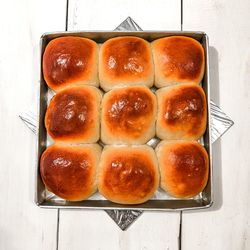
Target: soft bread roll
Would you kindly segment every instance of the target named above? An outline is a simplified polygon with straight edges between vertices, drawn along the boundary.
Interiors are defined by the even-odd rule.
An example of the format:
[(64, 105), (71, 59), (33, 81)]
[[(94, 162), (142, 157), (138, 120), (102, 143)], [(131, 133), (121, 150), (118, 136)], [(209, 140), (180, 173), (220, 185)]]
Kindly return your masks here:
[(76, 86), (67, 88), (57, 93), (52, 99), (47, 109), (45, 117), (45, 126), (49, 135), (50, 135), (52, 139), (58, 142), (70, 142), (93, 143), (99, 140), (99, 136), (100, 120), (99, 116), (100, 108), (101, 96), (101, 92), (97, 88), (90, 86)]
[(79, 37), (67, 36), (54, 39), (48, 43), (45, 49), (43, 56), (43, 61), (42, 65), (44, 78), (48, 86), (55, 91), (57, 91), (69, 85), (78, 84), (85, 84), (89, 85), (98, 86), (99, 84), (98, 76), (97, 72), (98, 64), (98, 45), (93, 41), (89, 39)]
[(102, 102), (101, 127), (101, 140), (106, 144), (143, 144), (155, 136), (155, 125), (157, 104), (155, 95), (147, 87), (141, 86), (133, 86), (114, 89), (104, 95)]
[(172, 87), (167, 87), (160, 89), (156, 92), (158, 103), (158, 113), (157, 118), (156, 133), (159, 138), (168, 140), (177, 139), (183, 139), (192, 140), (200, 138), (204, 133), (206, 129), (207, 115), (207, 106), (205, 93), (201, 87), (196, 85), (190, 84), (184, 84), (180, 85), (176, 85)]
[(153, 85), (154, 75), (153, 63), (150, 45), (147, 41), (141, 38), (130, 36), (125, 36), (123, 37), (118, 37), (110, 39), (103, 43), (100, 49), (99, 60), (99, 72), (100, 84), (103, 89), (107, 91), (117, 86), (128, 86), (142, 84), (150, 87)]
[(86, 199), (94, 193), (97, 189), (97, 179), (96, 181), (97, 166), (99, 162), (101, 151), (101, 147), (97, 144), (92, 144), (81, 146), (67, 146), (58, 144), (54, 144), (46, 149), (43, 153), (40, 160), (40, 173), (43, 181), (47, 189), (55, 194), (60, 197), (69, 201), (78, 201)]
[(123, 204), (139, 204), (145, 202), (152, 197), (159, 184), (159, 177), (157, 160), (153, 149), (145, 145), (140, 146), (106, 146), (102, 153), (98, 173), (98, 187), (99, 191), (104, 197), (113, 202)]
[(178, 198), (188, 198), (193, 197), (198, 194), (204, 189), (206, 185), (208, 180), (209, 164), (208, 155), (205, 149), (198, 143), (194, 141), (163, 141), (156, 147), (156, 152), (159, 164), (161, 179), (160, 187), (171, 195)]
[(159, 88), (162, 87), (179, 83), (190, 83), (199, 84), (203, 78), (204, 72), (205, 61), (204, 50), (201, 44), (196, 40), (192, 38), (183, 36), (172, 36), (158, 39), (152, 42), (152, 49), (154, 61), (155, 69), (155, 86)]

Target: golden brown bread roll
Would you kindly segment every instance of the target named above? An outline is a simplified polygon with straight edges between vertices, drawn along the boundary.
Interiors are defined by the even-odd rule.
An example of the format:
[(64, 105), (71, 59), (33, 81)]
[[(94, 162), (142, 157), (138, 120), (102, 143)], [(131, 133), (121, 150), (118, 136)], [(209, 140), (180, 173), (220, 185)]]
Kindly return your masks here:
[(96, 43), (90, 39), (70, 36), (67, 36), (54, 39), (48, 43), (45, 49), (43, 56), (43, 61), (42, 65), (44, 78), (48, 86), (55, 91), (57, 91), (67, 86), (75, 84), (85, 84), (89, 85), (98, 86), (99, 84), (98, 76), (97, 72), (98, 58), (98, 47)]
[(96, 181), (97, 165), (98, 165), (101, 152), (101, 147), (96, 144), (92, 144), (81, 146), (67, 146), (60, 144), (54, 144), (46, 149), (43, 153), (40, 160), (40, 171), (41, 177), (47, 189), (62, 198), (71, 201), (78, 201), (86, 199), (91, 195), (97, 190), (97, 179)]
[(100, 193), (107, 199), (116, 203), (125, 204), (139, 204), (145, 202), (152, 197), (159, 184), (159, 177), (157, 160), (153, 149), (145, 145), (140, 146), (106, 146), (102, 153), (98, 173), (98, 188)]
[(206, 129), (207, 115), (207, 106), (205, 93), (201, 87), (196, 85), (190, 84), (184, 84), (180, 85), (176, 85), (171, 87), (167, 87), (159, 89), (156, 93), (158, 102), (158, 109), (156, 131), (157, 136), (161, 139), (171, 140), (174, 139), (184, 139), (191, 140), (200, 138), (204, 133)]
[(101, 92), (97, 88), (90, 86), (76, 86), (67, 88), (57, 93), (52, 99), (47, 109), (45, 117), (45, 126), (49, 135), (50, 135), (52, 139), (58, 142), (70, 142), (93, 143), (99, 140), (99, 136), (100, 120), (99, 116), (100, 108), (101, 96)]
[(143, 144), (155, 136), (155, 125), (157, 104), (155, 95), (147, 87), (141, 86), (133, 86), (114, 89), (104, 95), (102, 102), (101, 127), (101, 139), (106, 144)]
[(156, 153), (158, 158), (161, 180), (160, 184), (162, 189), (163, 189), (171, 195), (178, 198), (188, 198), (193, 197), (201, 192), (205, 188), (208, 179), (209, 165), (208, 155), (205, 149), (198, 143), (194, 141), (163, 141), (156, 147)]
[(117, 86), (128, 86), (142, 84), (150, 87), (153, 85), (154, 75), (153, 63), (150, 45), (147, 41), (143, 39), (138, 37), (128, 36), (118, 37), (110, 39), (103, 43), (100, 49), (99, 60), (99, 72), (100, 84), (102, 88), (106, 91), (110, 90)]
[(183, 36), (172, 36), (158, 39), (152, 42), (152, 49), (154, 61), (155, 69), (155, 86), (159, 88), (162, 87), (179, 83), (192, 83), (199, 84), (203, 78), (204, 72), (205, 61), (204, 50), (202, 46), (199, 42), (192, 38)]

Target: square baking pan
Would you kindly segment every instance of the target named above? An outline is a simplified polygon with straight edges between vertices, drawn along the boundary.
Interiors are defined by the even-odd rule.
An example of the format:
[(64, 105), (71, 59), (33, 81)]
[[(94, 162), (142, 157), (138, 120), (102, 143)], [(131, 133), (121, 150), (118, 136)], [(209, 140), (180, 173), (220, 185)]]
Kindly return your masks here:
[[(66, 208), (105, 209), (146, 210), (160, 210), (164, 211), (175, 210), (183, 210), (207, 208), (211, 206), (213, 202), (212, 167), (212, 154), (211, 131), (210, 94), (209, 70), (208, 37), (204, 32), (163, 31), (135, 31), (131, 32), (109, 31), (78, 31), (76, 32), (63, 32), (45, 33), (40, 40), (40, 80), (39, 103), (39, 113), (37, 147), (36, 182), (35, 202), (39, 207), (46, 208)], [(156, 39), (169, 36), (174, 36), (179, 35), (191, 37), (199, 41), (203, 46), (205, 53), (205, 74), (201, 84), (206, 95), (207, 101), (207, 108), (208, 112), (207, 127), (205, 134), (199, 141), (207, 150), (209, 157), (209, 177), (207, 185), (203, 191), (200, 194), (193, 198), (187, 199), (178, 199), (167, 195), (166, 193), (159, 189), (154, 197), (145, 203), (137, 205), (123, 205), (114, 203), (105, 199), (98, 193), (87, 200), (76, 202), (70, 202), (62, 199), (49, 192), (45, 187), (41, 179), (39, 169), (40, 156), (46, 148), (51, 142), (50, 138), (48, 137), (44, 123), (44, 119), (48, 103), (53, 95), (52, 91), (48, 89), (47, 85), (43, 77), (42, 68), (42, 58), (45, 47), (52, 39), (69, 35), (83, 37), (91, 39), (100, 44), (106, 41), (107, 39), (119, 36), (135, 36), (143, 38), (150, 42)], [(159, 140), (160, 139), (154, 138), (147, 143), (154, 148)]]

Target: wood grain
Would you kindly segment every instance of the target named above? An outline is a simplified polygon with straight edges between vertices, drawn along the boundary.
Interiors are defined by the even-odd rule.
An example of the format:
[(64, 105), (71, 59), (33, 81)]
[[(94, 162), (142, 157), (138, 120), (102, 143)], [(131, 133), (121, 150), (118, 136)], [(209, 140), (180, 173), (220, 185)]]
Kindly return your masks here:
[(211, 0), (207, 1), (191, 0), (184, 0), (183, 11), (183, 24), (184, 30), (201, 30), (207, 32), (210, 42), (211, 79), (212, 97), (220, 106), (236, 123), (220, 141), (216, 142), (213, 149), (214, 153), (214, 182), (215, 204), (209, 211), (197, 213), (183, 213), (183, 249), (190, 249), (194, 250), (199, 249), (208, 250), (212, 249), (219, 250), (224, 249), (228, 250), (239, 249), (239, 250), (250, 249), (250, 212), (249, 208), (250, 202), (249, 196), (250, 186), (249, 182), (250, 174), (250, 170), (249, 166), (250, 158), (249, 150), (250, 146), (250, 134), (249, 130), (250, 118), (249, 114), (250, 108), (250, 89), (249, 85), (250, 73), (250, 20), (249, 16), (250, 2), (247, 0), (238, 1), (228, 0)]
[(138, 0), (134, 1), (128, 0), (108, 0), (104, 1), (100, 0), (85, 1), (75, 0), (69, 0), (69, 7), (68, 18), (69, 30), (112, 30), (129, 16), (133, 18), (135, 22), (137, 22), (142, 29), (149, 30), (180, 30), (181, 26), (181, 2), (173, 0), (159, 0), (155, 1), (151, 0)]
[(59, 245), (60, 250), (74, 249), (75, 250), (85, 249), (118, 250), (135, 249), (156, 250), (178, 249), (177, 244), (178, 246), (179, 213), (167, 213), (145, 212), (129, 227), (127, 231), (121, 231), (109, 216), (103, 211), (88, 211), (84, 210), (80, 211), (75, 211), (61, 210)]
[[(228, 114), (235, 120), (235, 125), (223, 138), (214, 144), (214, 170), (215, 202), (214, 207), (206, 211), (184, 213), (182, 229), (182, 249), (195, 250), (250, 249), (250, 215), (248, 194), (250, 190), (249, 180), (250, 176), (249, 160), (250, 134), (249, 130), (250, 120), (250, 89), (249, 85), (250, 73), (250, 20), (249, 16), (250, 2), (246, 0), (239, 1), (229, 0), (210, 0), (206, 1), (192, 0), (183, 0), (183, 30), (202, 30), (208, 33), (210, 40), (212, 99)], [(17, 116), (32, 105), (36, 106), (39, 77), (38, 58), (39, 38), (43, 32), (65, 30), (66, 6), (67, 1), (15, 0), (1, 2), (0, 15), (1, 48), (0, 55), (0, 142), (1, 156), (0, 179), (1, 196), (0, 207), (0, 250), (57, 249), (57, 210), (46, 210), (38, 208), (34, 203), (35, 138)], [(146, 212), (125, 232), (121, 231), (104, 211), (77, 210), (61, 210), (59, 229), (59, 249), (108, 249), (151, 250), (178, 249), (179, 213), (168, 213)], [(91, 1), (69, 0), (68, 21), (69, 30), (112, 30), (129, 15), (145, 30), (181, 30), (181, 1), (168, 0), (108, 1), (95, 0)]]
[[(95, 250), (100, 249), (104, 250), (131, 249), (129, 250), (145, 249), (149, 250), (178, 249), (179, 217), (180, 213), (170, 213), (144, 212), (138, 219), (127, 231), (123, 232), (104, 211), (88, 211), (84, 210), (78, 211), (61, 210), (60, 222), (59, 249), (91, 249)], [(87, 2), (86, 1), (69, 0), (69, 11), (68, 18), (69, 30), (112, 30), (122, 22), (127, 16), (135, 17), (135, 21), (144, 29), (148, 30), (152, 29), (161, 30), (169, 29), (176, 30), (180, 30), (181, 26), (180, 7), (180, 3), (173, 0), (163, 1), (144, 0), (134, 1), (106, 1), (96, 0)]]
[(44, 210), (37, 207), (34, 203), (34, 194), (35, 148), (36, 139), (33, 133), (29, 131), (23, 122), (19, 119), (18, 114), (28, 109), (33, 103), (36, 107), (37, 88), (39, 81), (38, 57), (39, 49), (39, 38), (43, 32), (51, 30), (58, 30), (64, 28), (65, 16), (65, 4), (59, 0), (53, 1), (46, 0), (42, 1), (21, 1), (15, 0), (11, 1), (1, 1), (0, 16), (0, 29), (1, 35), (0, 44), (1, 48), (0, 53), (0, 98), (1, 102), (0, 109), (0, 142), (1, 156), (0, 179), (1, 198), (0, 203), (0, 250), (25, 249), (56, 249), (57, 210)]

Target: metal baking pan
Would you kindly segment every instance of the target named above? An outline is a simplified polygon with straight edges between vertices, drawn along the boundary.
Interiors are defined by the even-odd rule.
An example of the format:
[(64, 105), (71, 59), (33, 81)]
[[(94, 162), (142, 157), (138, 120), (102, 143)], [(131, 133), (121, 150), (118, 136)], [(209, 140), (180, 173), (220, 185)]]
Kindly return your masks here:
[[(209, 67), (208, 42), (208, 38), (206, 34), (202, 32), (162, 31), (138, 31), (134, 32), (106, 31), (79, 31), (75, 32), (63, 32), (45, 33), (40, 40), (40, 80), (39, 103), (39, 117), (37, 145), (36, 186), (35, 201), (38, 206), (44, 208), (66, 208), (105, 209), (158, 210), (166, 211), (173, 210), (183, 210), (207, 208), (211, 206), (213, 202), (212, 177), (212, 154), (211, 129), (210, 96)], [(110, 38), (127, 35), (140, 37), (150, 42), (156, 39), (169, 36), (180, 35), (191, 37), (199, 41), (203, 46), (205, 53), (205, 72), (202, 85), (207, 98), (208, 111), (207, 128), (205, 134), (199, 141), (206, 149), (209, 155), (210, 167), (209, 179), (206, 187), (200, 194), (193, 198), (187, 199), (179, 199), (171, 197), (161, 190), (159, 189), (154, 197), (145, 203), (137, 205), (123, 205), (114, 203), (107, 200), (98, 193), (94, 195), (87, 200), (78, 202), (70, 202), (62, 199), (47, 191), (41, 179), (39, 171), (39, 163), (41, 154), (51, 142), (47, 134), (44, 124), (45, 113), (50, 99), (53, 94), (48, 88), (43, 76), (42, 69), (42, 56), (45, 48), (49, 41), (55, 38), (69, 35), (89, 38), (100, 44)], [(148, 144), (154, 147), (160, 139), (154, 138)]]

